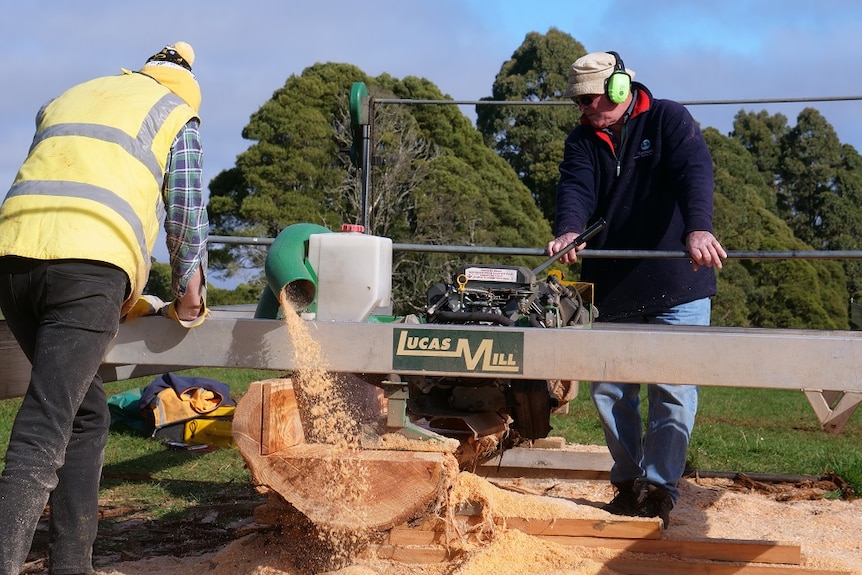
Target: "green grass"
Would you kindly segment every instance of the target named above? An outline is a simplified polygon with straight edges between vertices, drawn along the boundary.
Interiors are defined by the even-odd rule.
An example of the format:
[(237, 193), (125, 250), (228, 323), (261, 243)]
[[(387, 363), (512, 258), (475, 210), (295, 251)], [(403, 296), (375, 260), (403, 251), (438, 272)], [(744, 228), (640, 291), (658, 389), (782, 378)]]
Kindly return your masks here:
[[(862, 494), (862, 410), (857, 411), (838, 435), (823, 430), (802, 391), (713, 387), (701, 387), (698, 414), (689, 449), (688, 466), (691, 470), (819, 476), (828, 473), (837, 474), (850, 484), (856, 494)], [(578, 395), (570, 404), (569, 414), (552, 416), (553, 435), (564, 436), (569, 443), (604, 444), (603, 433), (590, 398), (587, 384), (581, 383)], [(647, 406), (642, 392), (642, 406)]]
[[(125, 431), (112, 429), (106, 449), (100, 499), (117, 502), (121, 505), (134, 506), (139, 504), (151, 519), (173, 518), (182, 515), (187, 508), (207, 505), (230, 498), (230, 492), (249, 488), (251, 478), (242, 458), (236, 449), (221, 449), (205, 452), (192, 452), (168, 449), (159, 442)], [(280, 372), (260, 370), (230, 369), (194, 369), (178, 372), (184, 375), (207, 377), (229, 384), (234, 399), (239, 401), (251, 382), (279, 376)], [(145, 387), (153, 378), (147, 377), (105, 384), (108, 395), (132, 389)]]
[[(857, 494), (862, 493), (862, 409), (854, 415), (839, 435), (823, 431), (803, 393), (794, 391), (701, 387), (699, 412), (689, 451), (689, 467), (696, 470), (799, 475), (820, 475), (831, 471), (848, 481)], [(107, 447), (100, 497), (104, 506), (122, 509), (112, 521), (117, 522), (137, 518), (170, 520), (180, 518), (199, 508), (240, 500), (247, 501), (253, 492), (249, 474), (237, 449), (221, 449), (203, 453), (171, 450), (156, 441), (123, 430), (111, 430)], [(577, 397), (571, 402), (568, 414), (552, 416), (553, 435), (565, 437), (568, 442), (604, 445), (604, 439), (586, 384), (582, 383)], [(227, 369), (193, 369), (180, 373), (212, 378), (230, 384), (233, 397), (238, 400), (251, 382), (281, 375), (271, 371)], [(5, 454), (12, 422), (20, 400), (0, 400), (0, 458)], [(108, 394), (147, 386), (152, 376), (104, 384)]]

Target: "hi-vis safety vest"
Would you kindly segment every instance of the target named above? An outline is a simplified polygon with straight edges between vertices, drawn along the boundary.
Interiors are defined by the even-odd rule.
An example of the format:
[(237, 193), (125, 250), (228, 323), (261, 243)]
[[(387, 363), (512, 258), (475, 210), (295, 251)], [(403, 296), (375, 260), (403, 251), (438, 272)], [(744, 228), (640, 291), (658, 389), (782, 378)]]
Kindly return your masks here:
[(197, 115), (183, 100), (152, 79), (141, 74), (127, 74), (96, 79), (73, 87), (41, 109), (37, 118), (37, 130), (30, 151), (0, 209), (0, 254), (44, 260), (69, 259), (93, 260), (113, 264), (128, 273), (132, 292), (122, 308), (125, 314), (146, 286), (151, 257), (164, 208), (161, 194), (168, 155), (173, 141), (184, 124)]

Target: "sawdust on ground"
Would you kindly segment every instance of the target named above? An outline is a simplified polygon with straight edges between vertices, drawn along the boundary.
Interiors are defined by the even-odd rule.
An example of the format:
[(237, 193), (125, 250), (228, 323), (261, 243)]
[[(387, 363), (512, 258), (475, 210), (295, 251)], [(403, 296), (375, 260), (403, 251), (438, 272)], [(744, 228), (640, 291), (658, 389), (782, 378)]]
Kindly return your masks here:
[[(509, 529), (498, 528), (488, 541), (467, 550), (459, 559), (444, 563), (412, 564), (374, 558), (372, 552), (358, 553), (349, 565), (334, 570), (328, 566), (326, 543), (300, 529), (284, 528), (259, 531), (231, 542), (218, 551), (189, 557), (155, 557), (99, 567), (99, 575), (198, 575), (203, 572), (219, 575), (308, 575), (326, 573), (342, 575), (507, 575), (527, 574), (552, 575), (611, 575), (615, 573), (603, 563), (623, 552), (597, 548), (562, 546)], [(780, 501), (772, 494), (740, 491), (731, 479), (684, 479), (681, 485), (682, 498), (672, 513), (670, 527), (661, 534), (663, 539), (689, 540), (707, 538), (774, 541), (801, 545), (802, 567), (862, 574), (862, 498), (853, 501), (820, 499)], [(511, 511), (524, 512), (526, 503), (520, 497), (533, 500), (539, 494), (545, 502), (539, 508), (549, 508), (555, 499), (560, 499), (566, 516), (572, 516), (579, 507), (586, 518), (605, 513), (596, 508), (613, 494), (606, 480), (496, 480), (501, 487), (513, 487), (526, 496), (506, 491), (504, 506), (513, 505)], [(490, 497), (495, 488), (476, 478), (480, 497)]]

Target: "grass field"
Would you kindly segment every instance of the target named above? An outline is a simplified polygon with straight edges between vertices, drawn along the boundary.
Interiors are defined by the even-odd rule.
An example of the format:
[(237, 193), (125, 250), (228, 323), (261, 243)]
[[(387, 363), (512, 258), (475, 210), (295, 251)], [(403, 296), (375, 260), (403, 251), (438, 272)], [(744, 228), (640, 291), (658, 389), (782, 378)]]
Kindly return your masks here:
[[(822, 430), (803, 393), (795, 391), (702, 387), (699, 413), (689, 452), (689, 467), (696, 470), (799, 475), (837, 474), (851, 484), (857, 494), (862, 492), (862, 410), (856, 413), (840, 434), (834, 435)], [(123, 521), (135, 516), (148, 519), (180, 518), (191, 508), (246, 499), (253, 491), (249, 474), (237, 450), (226, 448), (200, 453), (169, 449), (160, 443), (126, 431), (112, 430), (108, 442), (100, 497), (104, 505), (125, 509)], [(571, 402), (568, 415), (553, 415), (553, 435), (564, 436), (569, 443), (604, 445), (604, 440), (586, 385), (582, 383), (577, 397)], [(225, 369), (195, 369), (181, 373), (211, 378), (230, 384), (234, 399), (239, 399), (251, 382), (280, 375), (269, 371)], [(0, 400), (0, 454), (4, 456), (18, 400)], [(152, 377), (105, 384), (108, 394), (147, 386)]]
[[(693, 470), (818, 476), (827, 473), (835, 473), (850, 483), (856, 494), (862, 494), (862, 408), (855, 413), (839, 435), (823, 431), (812, 408), (801, 391), (720, 387), (700, 387), (698, 415), (689, 448), (688, 467)], [(577, 399), (571, 402), (568, 415), (553, 417), (554, 435), (564, 436), (569, 442), (604, 444), (601, 427), (589, 396), (588, 386), (582, 382)]]

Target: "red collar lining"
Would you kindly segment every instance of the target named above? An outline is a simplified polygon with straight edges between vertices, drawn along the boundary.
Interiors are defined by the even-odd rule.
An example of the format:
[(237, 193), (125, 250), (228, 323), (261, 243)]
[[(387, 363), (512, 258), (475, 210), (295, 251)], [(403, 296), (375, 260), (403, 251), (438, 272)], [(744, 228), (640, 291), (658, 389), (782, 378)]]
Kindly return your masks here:
[[(643, 90), (637, 90), (637, 98), (629, 120), (644, 112), (649, 110), (651, 102), (648, 94)], [(608, 145), (613, 151), (614, 147), (613, 142), (608, 134), (602, 130), (595, 130), (595, 133), (598, 138), (608, 144)], [(589, 123), (586, 117), (582, 115), (580, 122), (582, 124), (589, 124)]]

